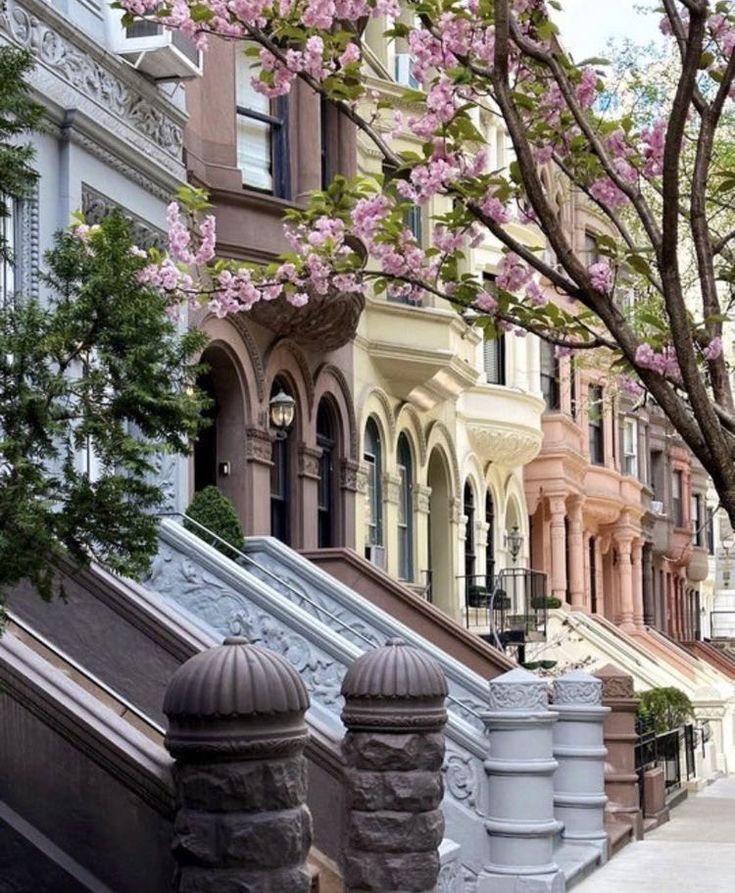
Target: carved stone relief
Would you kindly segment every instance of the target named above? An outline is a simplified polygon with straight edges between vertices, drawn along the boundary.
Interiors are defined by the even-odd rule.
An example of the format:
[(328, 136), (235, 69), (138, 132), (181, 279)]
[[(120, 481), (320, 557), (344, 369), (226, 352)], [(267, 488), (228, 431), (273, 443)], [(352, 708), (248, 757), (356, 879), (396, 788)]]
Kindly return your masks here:
[(82, 188), (82, 209), (86, 222), (90, 225), (97, 224), (114, 209), (120, 209), (126, 218), (132, 222), (132, 238), (138, 246), (143, 249), (156, 248), (161, 250), (166, 248), (166, 237), (163, 232), (140, 219), (126, 208), (122, 208), (114, 201), (83, 183)]

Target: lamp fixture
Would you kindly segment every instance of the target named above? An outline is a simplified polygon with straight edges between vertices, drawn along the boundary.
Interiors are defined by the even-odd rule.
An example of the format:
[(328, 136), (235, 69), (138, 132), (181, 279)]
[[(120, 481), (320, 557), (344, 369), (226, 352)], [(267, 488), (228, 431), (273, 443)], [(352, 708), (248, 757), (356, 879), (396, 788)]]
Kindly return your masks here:
[(524, 538), (517, 525), (514, 525), (510, 531), (506, 532), (506, 544), (511, 556), (513, 563), (515, 564), (522, 547)]
[(286, 439), (288, 430), (294, 421), (296, 400), (282, 389), (277, 394), (270, 399), (269, 406), (271, 424), (275, 432), (276, 439)]

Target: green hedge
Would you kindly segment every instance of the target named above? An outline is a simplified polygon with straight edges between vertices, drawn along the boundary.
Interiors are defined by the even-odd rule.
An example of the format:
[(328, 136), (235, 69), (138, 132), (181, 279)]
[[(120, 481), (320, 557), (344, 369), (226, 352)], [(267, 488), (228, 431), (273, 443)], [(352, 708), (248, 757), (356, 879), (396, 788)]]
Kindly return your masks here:
[(674, 687), (660, 687), (641, 693), (638, 714), (641, 718), (651, 722), (656, 733), (660, 734), (679, 727), (690, 722), (694, 719), (694, 712), (692, 703), (685, 693)]
[(230, 558), (236, 558), (235, 554), (224, 544), (228, 543), (242, 551), (244, 535), (240, 522), (232, 502), (214, 486), (208, 486), (195, 494), (186, 512), (187, 516), (226, 542), (221, 542), (214, 537), (209, 536), (195, 524), (183, 523), (186, 528)]

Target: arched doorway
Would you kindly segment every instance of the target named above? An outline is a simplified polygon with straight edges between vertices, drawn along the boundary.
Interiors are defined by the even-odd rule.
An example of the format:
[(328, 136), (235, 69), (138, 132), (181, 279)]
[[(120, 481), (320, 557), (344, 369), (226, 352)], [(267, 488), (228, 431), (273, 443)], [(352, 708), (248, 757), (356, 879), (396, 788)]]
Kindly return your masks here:
[(339, 523), (337, 502), (338, 484), (336, 480), (336, 470), (339, 466), (338, 455), (338, 426), (335, 412), (328, 399), (322, 399), (318, 406), (316, 428), (316, 442), (320, 450), (317, 510), (318, 516), (318, 548), (328, 548), (338, 544), (338, 527)]
[(206, 368), (198, 380), (198, 385), (210, 399), (211, 405), (204, 412), (211, 424), (201, 430), (194, 445), (194, 490), (198, 491), (208, 486), (216, 486), (232, 501), (242, 521), (246, 520), (246, 501), (247, 497), (245, 455), (243, 436), (246, 426), (246, 404), (243, 386), (235, 364), (226, 348), (219, 344), (210, 344), (202, 355), (201, 362)]
[[(292, 512), (294, 471), (293, 444), (297, 438), (297, 431), (283, 431), (272, 443), (272, 463), (270, 473), (270, 493), (271, 535), (290, 546), (293, 526)], [(271, 399), (282, 391), (293, 397), (292, 390), (286, 380), (279, 376), (274, 379), (271, 391)]]
[(366, 523), (366, 535), (365, 539), (366, 557), (381, 567), (385, 567), (385, 556), (383, 536), (383, 502), (382, 487), (383, 465), (383, 452), (382, 441), (377, 424), (373, 418), (369, 418), (366, 424), (364, 443), (363, 460), (367, 470)]
[(449, 469), (443, 453), (440, 448), (435, 448), (430, 455), (427, 482), (431, 491), (429, 521), (429, 566), (431, 582), (432, 601), (440, 608), (451, 615), (455, 615), (455, 582), (452, 576), (452, 551), (455, 547), (451, 531), (450, 516), (450, 505), (451, 493), (449, 481)]
[(413, 462), (410, 444), (406, 435), (402, 433), (399, 437), (397, 449), (397, 466), (399, 482), (398, 541), (398, 561), (399, 579), (406, 581), (413, 581), (414, 577), (413, 544), (414, 528), (413, 505)]

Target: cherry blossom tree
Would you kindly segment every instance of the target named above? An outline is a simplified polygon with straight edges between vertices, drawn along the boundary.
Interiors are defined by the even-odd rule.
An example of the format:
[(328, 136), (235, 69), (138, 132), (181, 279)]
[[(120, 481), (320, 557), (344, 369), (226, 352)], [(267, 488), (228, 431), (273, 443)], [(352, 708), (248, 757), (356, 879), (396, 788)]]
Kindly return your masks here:
[[(657, 12), (672, 48), (671, 88), (657, 115), (609, 112), (603, 60), (574, 63), (553, 21), (556, 0), (411, 0), (394, 0), (175, 0), (163, 9), (158, 0), (120, 0), (129, 17), (155, 18), (194, 37), (203, 49), (210, 35), (248, 41), (254, 60), (254, 87), (269, 97), (284, 95), (298, 78), (329, 100), (383, 154), (385, 175), (375, 179), (337, 179), (303, 208), (289, 213), (286, 225), (293, 252), (262, 269), (214, 259), (214, 224), (207, 217), (198, 236), (173, 208), (171, 260), (156, 260), (149, 269), (150, 283), (188, 293), (199, 288), (217, 314), (246, 310), (259, 300), (285, 299), (299, 306), (315, 292), (371, 288), (411, 298), (430, 291), (459, 307), (478, 310), (490, 336), (500, 330), (533, 332), (563, 351), (607, 350), (626, 387), (654, 400), (710, 474), (725, 509), (735, 524), (735, 406), (723, 342), (731, 316), (735, 275), (735, 228), (730, 228), (735, 192), (735, 167), (714, 147), (735, 95), (735, 3), (710, 0), (663, 0)], [(404, 41), (414, 59), (412, 74), (421, 88), (406, 90), (403, 98), (415, 111), (405, 117), (372, 94), (365, 80), (363, 32), (370, 19), (388, 20), (387, 38)], [(601, 258), (590, 264), (559, 221), (548, 184), (565, 180), (575, 200), (589, 203), (605, 220), (607, 233), (597, 240)], [(491, 170), (478, 110), (503, 117), (515, 155), (506, 170)], [(504, 254), (492, 290), (466, 264), (466, 251), (490, 235), (502, 245)], [(431, 245), (420, 245), (404, 224), (410, 206), (430, 204), (434, 213)], [(551, 251), (536, 250), (518, 237), (518, 221), (539, 227)], [(398, 150), (390, 132), (408, 131), (421, 145), (420, 151)], [(636, 312), (627, 312), (621, 292), (634, 296)], [(189, 212), (203, 200), (190, 191)], [(563, 302), (548, 300), (554, 290), (564, 296)]]

